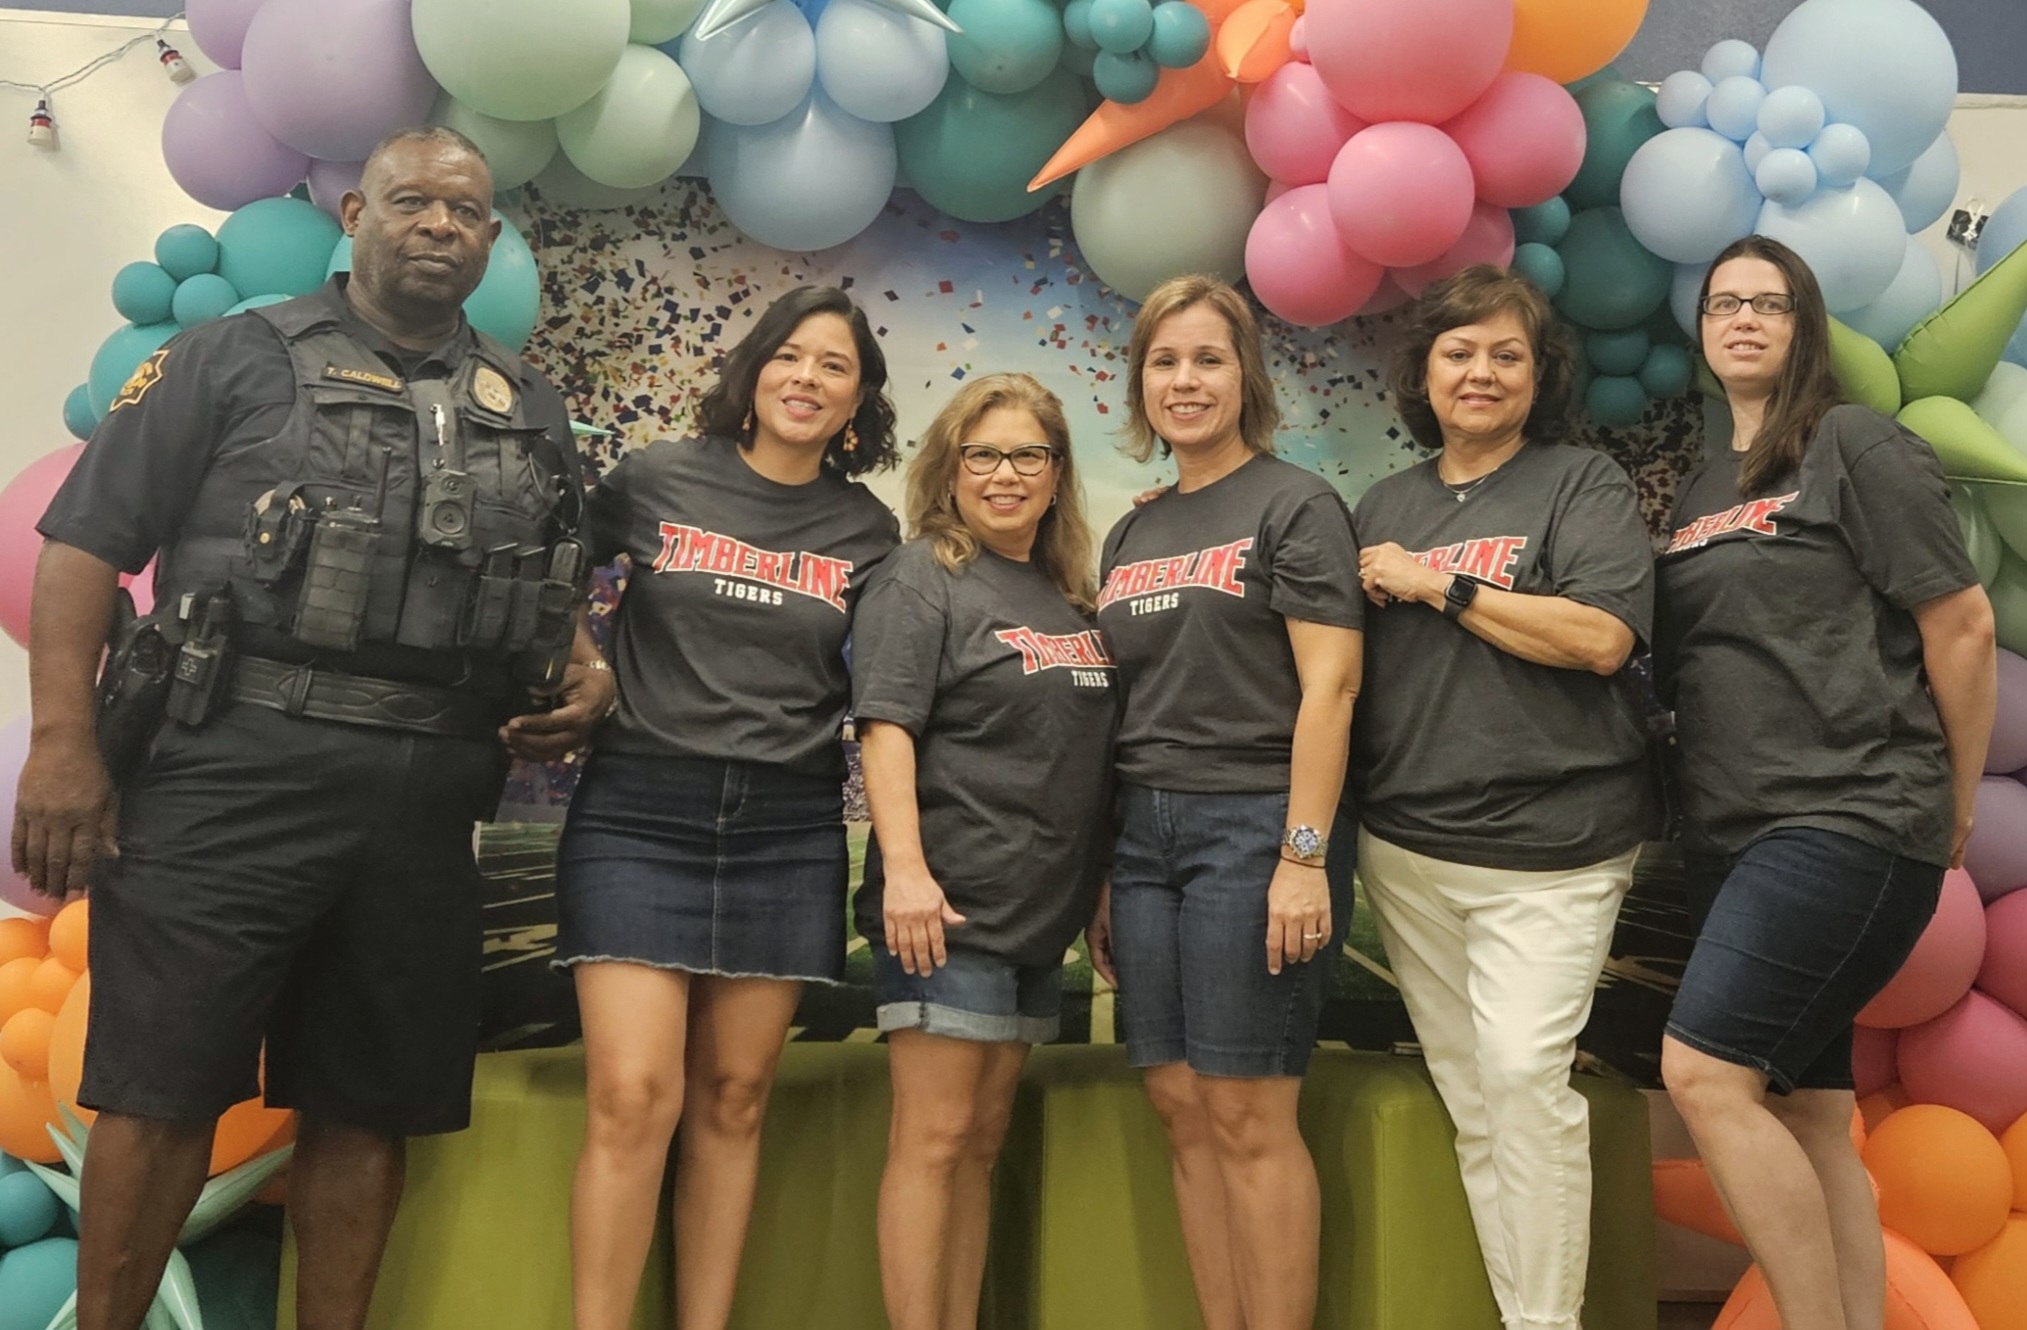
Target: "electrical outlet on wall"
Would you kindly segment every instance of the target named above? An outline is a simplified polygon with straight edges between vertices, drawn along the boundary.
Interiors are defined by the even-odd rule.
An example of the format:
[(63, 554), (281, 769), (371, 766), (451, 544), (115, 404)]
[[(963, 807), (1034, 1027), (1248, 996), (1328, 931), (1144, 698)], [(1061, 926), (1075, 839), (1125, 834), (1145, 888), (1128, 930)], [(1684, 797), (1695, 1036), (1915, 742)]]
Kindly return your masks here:
[(1952, 215), (1946, 233), (1947, 239), (1966, 248), (1974, 248), (1989, 216), (1976, 202), (1966, 207), (1957, 209)]

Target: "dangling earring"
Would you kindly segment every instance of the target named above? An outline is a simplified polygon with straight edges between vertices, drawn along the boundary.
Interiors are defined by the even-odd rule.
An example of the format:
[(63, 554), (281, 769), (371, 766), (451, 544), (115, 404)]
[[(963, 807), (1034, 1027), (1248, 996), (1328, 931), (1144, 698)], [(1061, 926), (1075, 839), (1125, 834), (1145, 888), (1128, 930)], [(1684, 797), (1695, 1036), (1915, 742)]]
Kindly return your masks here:
[(843, 451), (848, 454), (855, 452), (860, 444), (854, 423), (848, 423), (844, 431)]
[(1058, 494), (1052, 492), (1049, 502), (1049, 507), (1054, 507), (1057, 501)]
[(742, 421), (742, 429), (745, 435), (750, 439), (755, 431), (755, 417), (753, 409), (750, 405)]

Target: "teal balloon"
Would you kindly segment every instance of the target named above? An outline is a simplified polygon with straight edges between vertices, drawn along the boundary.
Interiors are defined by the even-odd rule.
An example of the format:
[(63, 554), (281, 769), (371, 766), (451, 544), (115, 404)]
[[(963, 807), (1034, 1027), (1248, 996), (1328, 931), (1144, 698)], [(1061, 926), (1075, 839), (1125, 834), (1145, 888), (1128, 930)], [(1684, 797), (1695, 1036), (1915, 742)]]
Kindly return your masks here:
[(933, 206), (957, 219), (976, 222), (1002, 222), (1034, 212), (1050, 198), (1050, 191), (1029, 192), (1025, 186), (1083, 120), (1091, 108), (1083, 84), (1067, 70), (1057, 69), (1034, 88), (1020, 94), (998, 95), (982, 91), (961, 78), (949, 80), (936, 100), (921, 114), (893, 126), (901, 165), (916, 191)]
[(1585, 337), (1586, 356), (1597, 373), (1608, 376), (1634, 376), (1638, 374), (1650, 348), (1649, 337), (1640, 328), (1591, 333)]
[(341, 272), (350, 272), (352, 265), (352, 237), (342, 236), (333, 249), (326, 266), (326, 278)]
[(1647, 410), (1649, 398), (1641, 382), (1635, 377), (1600, 374), (1591, 380), (1584, 394), (1585, 406), (1594, 423), (1607, 428), (1626, 428), (1638, 423)]
[(175, 322), (185, 328), (224, 315), (241, 299), (240, 294), (226, 278), (214, 273), (205, 273), (188, 278), (176, 288), (172, 309)]
[(260, 199), (237, 210), (222, 223), (217, 234), (220, 251), (218, 271), (242, 296), (276, 293), (302, 295), (322, 284), (333, 249), (343, 233), (336, 221), (310, 203), (289, 198)]
[(145, 324), (162, 322), (170, 318), (177, 279), (159, 264), (142, 261), (125, 264), (116, 274), (111, 287), (112, 302), (117, 312), (129, 322)]
[(1094, 56), (1092, 78), (1101, 96), (1122, 104), (1134, 104), (1146, 99), (1156, 88), (1161, 71), (1159, 66), (1145, 55), (1137, 52), (1124, 55), (1102, 50)]
[(1094, 0), (1069, 0), (1062, 12), (1064, 31), (1069, 44), (1086, 51), (1096, 51), (1097, 45), (1090, 29), (1090, 13)]
[(1656, 399), (1665, 399), (1680, 396), (1688, 391), (1693, 377), (1693, 365), (1687, 350), (1678, 345), (1667, 344), (1651, 346), (1638, 372), (1639, 381), (1649, 396)]
[(952, 68), (977, 90), (1011, 96), (1037, 87), (1057, 68), (1064, 42), (1063, 18), (1050, 0), (952, 0), (947, 13), (963, 32), (948, 35), (947, 48)]
[(1562, 196), (1556, 196), (1540, 204), (1516, 210), (1511, 213), (1517, 243), (1522, 245), (1534, 243), (1551, 246), (1560, 242), (1569, 229), (1572, 217), (1571, 204)]
[(1564, 192), (1571, 206), (1578, 209), (1618, 205), (1620, 182), (1627, 164), (1640, 146), (1662, 132), (1664, 127), (1655, 107), (1656, 93), (1616, 75), (1588, 83), (1574, 96), (1585, 122), (1586, 144), (1583, 162), (1576, 176)]
[(81, 383), (72, 389), (65, 399), (63, 410), (64, 424), (71, 435), (79, 440), (89, 439), (99, 419), (98, 413), (92, 406), (88, 384)]
[(145, 325), (125, 324), (105, 340), (93, 357), (88, 375), (88, 390), (91, 407), (102, 419), (135, 369), (181, 330), (174, 322), (165, 322)]
[(1078, 45), (1073, 42), (1065, 42), (1062, 48), (1060, 67), (1083, 79), (1092, 78), (1095, 61), (1095, 51)]
[(282, 1245), (277, 1237), (237, 1224), (185, 1249), (204, 1318), (205, 1330), (274, 1330)]
[(1561, 257), (1551, 245), (1540, 243), (1527, 243), (1516, 247), (1510, 268), (1531, 282), (1552, 300), (1561, 290), (1566, 280), (1566, 270)]
[(1186, 68), (1197, 63), (1209, 49), (1211, 34), (1207, 18), (1201, 10), (1183, 0), (1163, 0), (1152, 9), (1153, 26), (1144, 51), (1157, 64), (1165, 68)]
[(1630, 231), (1619, 208), (1593, 208), (1576, 214), (1569, 231), (1557, 246), (1568, 276), (1554, 304), (1573, 322), (1590, 329), (1623, 329), (1640, 324), (1667, 299), (1674, 271), (1672, 265), (1641, 246)]
[(179, 224), (160, 232), (155, 245), (156, 261), (178, 282), (200, 273), (215, 271), (219, 260), (219, 245), (212, 233), (201, 226), (193, 224)]
[(492, 246), (484, 278), (465, 302), (464, 308), (470, 323), (518, 352), (526, 345), (538, 320), (541, 294), (538, 265), (527, 243), (512, 223), (502, 217), (500, 234)]
[(0, 1254), (0, 1330), (45, 1330), (77, 1288), (76, 1266), (78, 1243), (70, 1238), (46, 1238)]
[(0, 1249), (24, 1246), (47, 1236), (56, 1225), (61, 1213), (60, 1203), (50, 1188), (31, 1172), (22, 1171), (0, 1176)]
[(1148, 0), (1093, 0), (1089, 18), (1090, 34), (1100, 50), (1118, 55), (1126, 55), (1139, 51), (1152, 34), (1154, 25), (1153, 10)]
[[(248, 298), (237, 303), (225, 312), (228, 316), (271, 305), (281, 303), (290, 298), (276, 294), (265, 294)], [(349, 250), (347, 250), (347, 261), (349, 265)]]

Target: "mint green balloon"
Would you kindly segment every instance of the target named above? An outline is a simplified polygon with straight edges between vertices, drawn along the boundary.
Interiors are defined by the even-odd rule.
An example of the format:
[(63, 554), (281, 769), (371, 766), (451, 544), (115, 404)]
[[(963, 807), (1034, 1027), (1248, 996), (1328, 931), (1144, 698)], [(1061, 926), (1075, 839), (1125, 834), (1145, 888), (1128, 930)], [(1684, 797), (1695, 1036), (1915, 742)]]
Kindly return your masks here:
[(1005, 96), (983, 91), (961, 78), (950, 79), (928, 109), (893, 126), (900, 165), (914, 189), (933, 206), (959, 220), (985, 223), (1006, 221), (1038, 210), (1051, 195), (1051, 190), (1028, 192), (1026, 185), (1089, 113), (1090, 101), (1083, 82), (1060, 66), (1026, 91)]
[(557, 128), (552, 120), (528, 121), (503, 120), (477, 111), (447, 94), (440, 95), (430, 117), (431, 123), (451, 128), (471, 139), (485, 156), (493, 177), (495, 194), (520, 186), (538, 175), (558, 152)]
[(631, 0), (630, 42), (654, 45), (672, 40), (684, 34), (704, 8), (704, 0)]
[(588, 102), (556, 118), (556, 133), (561, 149), (587, 178), (615, 188), (641, 188), (655, 184), (671, 175), (695, 147), (702, 122), (698, 101), (689, 79), (674, 59), (654, 46), (628, 45), (608, 81)]
[(627, 45), (633, 19), (628, 0), (413, 0), (410, 19), (418, 53), (434, 79), (455, 98), (481, 113), (508, 120), (539, 120), (554, 118), (586, 102), (606, 83)]

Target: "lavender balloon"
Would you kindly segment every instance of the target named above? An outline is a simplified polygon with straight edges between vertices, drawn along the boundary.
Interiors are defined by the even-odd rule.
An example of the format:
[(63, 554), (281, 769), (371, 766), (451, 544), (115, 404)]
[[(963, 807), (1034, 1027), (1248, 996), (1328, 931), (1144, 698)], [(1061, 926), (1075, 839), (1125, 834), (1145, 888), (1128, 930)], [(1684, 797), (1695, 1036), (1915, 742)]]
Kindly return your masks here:
[(2027, 884), (2027, 787), (2012, 778), (1988, 776), (1982, 781), (1976, 795), (1973, 830), (1965, 852), (1965, 866), (1987, 904)]
[(362, 161), (387, 132), (426, 120), (438, 90), (418, 54), (411, 29), (409, 0), (350, 0), (341, 22), (333, 22), (328, 0), (267, 0), (248, 28), (242, 61), (249, 104), (269, 132), (282, 142), (315, 158), (333, 161)]
[(358, 189), (362, 177), (364, 161), (341, 162), (316, 160), (311, 162), (307, 180), (311, 202), (330, 216), (341, 220), (339, 210), (343, 196), (346, 192)]
[(251, 19), (267, 0), (186, 0), (184, 8), (192, 38), (207, 57), (223, 69), (240, 69), (244, 41)]
[(2001, 648), (1997, 653), (1997, 712), (1986, 763), (1986, 773), (2012, 772), (2027, 766), (2027, 659)]
[(242, 73), (236, 70), (223, 70), (203, 77), (185, 87), (166, 114), (162, 131), (163, 155), (170, 174), (191, 198), (211, 208), (229, 212), (257, 199), (284, 194), (305, 177), (310, 163), (306, 155), (277, 141), (258, 121), (247, 101)]

